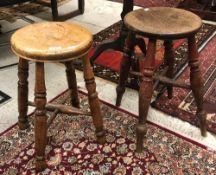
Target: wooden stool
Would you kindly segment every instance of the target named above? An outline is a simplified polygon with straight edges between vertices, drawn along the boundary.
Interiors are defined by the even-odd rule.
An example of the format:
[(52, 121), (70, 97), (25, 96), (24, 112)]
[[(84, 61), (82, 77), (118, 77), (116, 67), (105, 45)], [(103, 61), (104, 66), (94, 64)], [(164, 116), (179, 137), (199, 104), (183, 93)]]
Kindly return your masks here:
[(78, 14), (83, 14), (84, 12), (85, 5), (85, 1), (83, 0), (78, 0), (78, 9), (67, 13), (65, 14), (59, 15), (58, 8), (58, 1), (56, 0), (51, 0), (51, 2), (48, 2), (40, 0), (36, 0), (35, 2), (42, 5), (49, 7), (51, 7), (52, 11), (52, 17), (54, 21), (64, 21), (75, 16), (80, 15)]
[[(11, 39), (12, 49), (15, 54), (19, 56), (18, 77), (19, 77), (18, 86), (18, 109), (19, 113), (18, 122), (20, 129), (26, 129), (29, 125), (27, 115), (28, 104), (36, 106), (35, 117), (35, 138), (36, 160), (36, 169), (40, 171), (46, 167), (45, 154), (45, 149), (47, 141), (47, 123), (49, 126), (54, 117), (47, 122), (46, 110), (55, 110), (55, 113), (62, 112), (73, 114), (88, 114), (75, 107), (79, 107), (79, 103), (76, 80), (75, 70), (71, 61), (78, 58), (83, 58), (84, 74), (84, 78), (86, 83), (86, 87), (88, 91), (88, 96), (91, 113), (96, 130), (96, 134), (98, 142), (103, 143), (105, 140), (105, 136), (103, 128), (103, 124), (98, 97), (97, 98), (96, 86), (91, 66), (87, 55), (92, 45), (92, 35), (86, 29), (74, 24), (59, 22), (46, 22), (42, 23), (39, 23), (27, 26), (15, 32)], [(46, 98), (46, 92), (44, 72), (44, 62), (60, 62), (65, 64), (68, 84), (70, 90), (71, 102), (74, 107), (70, 106), (59, 105), (47, 103)], [(34, 102), (28, 102), (28, 61), (30, 60), (36, 62), (35, 98)]]
[[(193, 92), (197, 107), (197, 116), (199, 119), (202, 137), (206, 135), (206, 115), (203, 108), (203, 84), (202, 77), (200, 73), (197, 49), (195, 39), (195, 35), (201, 27), (202, 23), (201, 19), (194, 14), (185, 10), (165, 7), (155, 7), (153, 8), (146, 8), (133, 11), (126, 15), (124, 22), (126, 26), (130, 31), (126, 40), (124, 51), (124, 56), (121, 64), (119, 85), (117, 87), (117, 96), (116, 105), (119, 106), (125, 89), (125, 85), (131, 66), (131, 56), (135, 45), (134, 41), (137, 34), (149, 38), (149, 44), (148, 42), (147, 52), (144, 64), (144, 69), (139, 72), (134, 72), (134, 74), (141, 77), (141, 81), (139, 93), (139, 122), (136, 128), (137, 136), (137, 146), (136, 150), (140, 152), (142, 151), (143, 139), (146, 132), (146, 121), (149, 107), (153, 92), (153, 80), (156, 79), (167, 85), (168, 97), (171, 98), (173, 86), (191, 89)], [(179, 39), (182, 38), (188, 38), (188, 57), (190, 69), (190, 85), (185, 85), (170, 79), (172, 77), (174, 66), (174, 52), (172, 48), (172, 40)], [(168, 70), (165, 77), (158, 77), (154, 76), (155, 63), (156, 41), (158, 39), (165, 40), (165, 59), (168, 66)]]

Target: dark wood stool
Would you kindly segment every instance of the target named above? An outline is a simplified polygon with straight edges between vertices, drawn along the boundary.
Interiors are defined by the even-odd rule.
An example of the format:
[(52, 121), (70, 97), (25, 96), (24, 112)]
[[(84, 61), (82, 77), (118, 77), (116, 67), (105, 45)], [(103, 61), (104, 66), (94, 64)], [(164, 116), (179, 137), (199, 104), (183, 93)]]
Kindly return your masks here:
[[(171, 98), (173, 86), (191, 89), (193, 92), (197, 107), (197, 116), (199, 119), (202, 137), (206, 135), (206, 115), (203, 108), (203, 82), (199, 67), (198, 54), (195, 39), (195, 35), (203, 24), (200, 18), (191, 12), (185, 10), (165, 7), (155, 7), (153, 8), (148, 8), (136, 10), (129, 13), (125, 16), (124, 21), (125, 25), (130, 31), (126, 40), (124, 50), (124, 56), (121, 63), (119, 83), (117, 87), (117, 94), (116, 105), (119, 106), (125, 89), (125, 85), (131, 66), (132, 59), (131, 56), (136, 43), (134, 41), (137, 34), (148, 38), (149, 40), (146, 57), (144, 61), (144, 69), (139, 72), (133, 72), (133, 74), (140, 76), (141, 80), (139, 94), (139, 122), (136, 127), (137, 135), (137, 146), (136, 150), (140, 152), (142, 151), (143, 139), (146, 132), (147, 131), (146, 124), (147, 115), (153, 92), (153, 80), (155, 79), (167, 85), (168, 97)], [(179, 39), (182, 38), (188, 38), (188, 58), (190, 69), (190, 85), (186, 85), (171, 79), (174, 67), (174, 53), (172, 47), (172, 40)], [(156, 41), (157, 39), (161, 39), (165, 41), (165, 60), (168, 67), (167, 73), (165, 77), (158, 77), (154, 76), (155, 63)]]
[(46, 6), (51, 8), (52, 10), (52, 17), (54, 21), (63, 21), (78, 15), (84, 13), (85, 5), (85, 0), (78, 0), (78, 9), (67, 13), (62, 15), (59, 15), (58, 8), (58, 0), (50, 0), (50, 2), (45, 1), (41, 0), (1, 0), (0, 5), (0, 7), (9, 6), (9, 5), (13, 5), (26, 2), (30, 2), (30, 1)]
[(179, 3), (178, 8), (181, 8), (189, 10), (198, 15), (203, 19), (212, 21), (216, 21), (216, 0), (183, 0)]
[[(105, 136), (103, 128), (103, 124), (98, 97), (97, 98), (96, 86), (92, 69), (87, 55), (92, 45), (93, 40), (92, 38), (92, 34), (84, 28), (74, 24), (59, 22), (46, 22), (44, 23), (39, 23), (27, 26), (15, 32), (11, 39), (12, 49), (15, 54), (19, 56), (18, 77), (19, 77), (18, 86), (18, 109), (19, 113), (18, 122), (20, 129), (26, 129), (29, 125), (27, 114), (28, 105), (36, 106), (35, 117), (35, 138), (36, 160), (36, 169), (40, 171), (46, 167), (45, 154), (45, 149), (47, 141), (47, 128), (56, 115), (55, 115), (47, 121), (48, 118), (46, 114), (46, 110), (52, 110), (56, 114), (60, 112), (71, 114), (81, 114), (92, 115), (94, 124), (96, 128), (96, 134), (98, 142), (103, 143), (105, 140)], [(50, 103), (47, 103), (46, 96), (46, 92), (44, 72), (44, 62), (60, 62), (65, 64), (68, 84), (70, 91), (71, 100), (72, 106), (58, 105)], [(84, 78), (86, 83), (86, 87), (88, 91), (88, 96), (91, 114), (84, 112), (79, 109), (79, 102), (77, 88), (75, 70), (71, 61), (77, 58), (83, 58), (84, 74)], [(35, 99), (34, 102), (28, 102), (28, 63), (29, 60), (34, 61), (36, 65)]]
[(40, 4), (51, 8), (52, 10), (52, 17), (54, 21), (64, 21), (75, 16), (79, 15), (84, 13), (85, 5), (85, 0), (78, 0), (78, 9), (67, 13), (62, 15), (59, 15), (58, 8), (58, 1), (56, 0), (52, 0), (49, 2), (48, 2), (41, 0), (35, 0), (35, 2)]

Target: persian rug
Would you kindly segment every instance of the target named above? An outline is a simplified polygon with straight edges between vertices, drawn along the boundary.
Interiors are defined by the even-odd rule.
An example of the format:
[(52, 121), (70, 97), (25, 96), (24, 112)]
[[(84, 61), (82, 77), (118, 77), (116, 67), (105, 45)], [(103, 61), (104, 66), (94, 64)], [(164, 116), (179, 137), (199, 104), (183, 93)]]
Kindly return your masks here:
[[(202, 73), (204, 80), (204, 103), (205, 109), (207, 113), (207, 129), (212, 132), (216, 133), (216, 34), (213, 39), (209, 42), (200, 54), (200, 65)], [(167, 99), (167, 94), (165, 91), (154, 103), (154, 107), (166, 113), (170, 114), (183, 120), (189, 122), (194, 125), (198, 125), (198, 122), (195, 116), (196, 107), (192, 92), (193, 91), (178, 88), (174, 88), (174, 94), (172, 99)], [(189, 83), (189, 68), (187, 68), (177, 80), (182, 82)]]
[[(74, 116), (59, 114), (59, 117), (56, 118), (48, 131), (49, 142), (46, 148), (48, 168), (40, 174), (52, 174), (85, 175), (127, 175), (160, 174), (179, 175), (186, 174), (190, 175), (195, 174), (216, 174), (216, 155), (213, 150), (158, 126), (152, 123), (147, 124), (148, 130), (144, 144), (144, 151), (141, 153), (135, 153), (135, 125), (137, 122), (137, 116), (117, 108), (102, 101), (101, 107), (104, 118), (104, 125), (106, 132), (106, 143), (102, 145), (97, 144), (94, 133), (94, 128), (91, 116)], [(36, 175), (34, 167), (34, 126), (31, 124), (30, 128), (24, 131), (19, 130), (16, 124), (0, 135), (0, 174), (5, 175), (27, 174)], [(87, 96), (80, 92), (81, 107), (85, 110), (88, 110)], [(63, 98), (67, 91), (54, 100), (56, 104)], [(31, 114), (29, 118), (32, 123), (33, 118)], [(65, 103), (69, 105), (69, 99)]]
[[(94, 68), (94, 72), (96, 76), (112, 81), (117, 83), (119, 79), (119, 74), (118, 72), (120, 67), (120, 63), (122, 58), (122, 53), (117, 51), (110, 50), (106, 50), (108, 51), (105, 51), (99, 56), (95, 62)], [(180, 72), (185, 65), (187, 61), (187, 42), (184, 41), (186, 40), (179, 40), (174, 42), (175, 56), (176, 62), (175, 66), (174, 75), (175, 76)], [(105, 41), (110, 39), (114, 39), (118, 37), (121, 25), (121, 22), (118, 22), (103, 30), (94, 36), (94, 48)], [(210, 36), (211, 36), (216, 29), (216, 26), (207, 24), (204, 24), (197, 35), (196, 36), (197, 43), (199, 48)], [(156, 62), (157, 74), (164, 74), (166, 70), (166, 66), (163, 63), (164, 46), (162, 41), (158, 41), (157, 43)], [(137, 81), (137, 77), (132, 76), (134, 75), (129, 75), (128, 81), (127, 82), (127, 86), (134, 89), (138, 89), (139, 87), (139, 81)], [(82, 63), (81, 61), (77, 61), (76, 63), (75, 61), (75, 68), (82, 70)], [(88, 56), (91, 57), (94, 52), (93, 48)], [(137, 55), (140, 52), (137, 48)], [(160, 86), (159, 89), (161, 89)]]
[(0, 90), (0, 105), (4, 103), (11, 98), (11, 97)]
[[(134, 5), (144, 7), (154, 7), (158, 6), (173, 7), (177, 7), (182, 0), (134, 0)], [(108, 0), (110, 1), (117, 2), (121, 2), (122, 4), (123, 0)]]
[[(153, 7), (158, 7), (158, 6), (182, 8), (187, 10), (191, 11), (199, 16), (203, 19), (211, 21), (216, 21), (216, 15), (215, 10), (216, 12), (216, 7), (215, 2), (211, 2), (211, 0), (202, 1), (192, 0), (134, 0), (134, 5), (146, 8)], [(124, 1), (122, 0), (108, 0), (110, 1), (122, 3)]]
[[(36, 3), (32, 2), (25, 2), (27, 3), (22, 3), (18, 5), (9, 6), (5, 7), (0, 7), (0, 20), (6, 20), (12, 22), (13, 22), (18, 18), (21, 16), (25, 16), (31, 14), (35, 14), (43, 11), (47, 9), (46, 7)], [(67, 2), (69, 0), (58, 0), (58, 5), (62, 5), (62, 4)], [(47, 2), (51, 2), (48, 0), (43, 0), (43, 1)]]

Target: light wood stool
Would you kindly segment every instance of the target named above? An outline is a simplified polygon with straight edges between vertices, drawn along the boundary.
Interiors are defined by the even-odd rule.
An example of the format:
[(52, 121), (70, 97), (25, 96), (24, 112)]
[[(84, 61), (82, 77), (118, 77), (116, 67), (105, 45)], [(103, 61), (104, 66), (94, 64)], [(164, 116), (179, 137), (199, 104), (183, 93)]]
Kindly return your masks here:
[[(46, 167), (45, 154), (45, 149), (47, 142), (47, 129), (54, 117), (47, 121), (48, 118), (46, 114), (46, 110), (55, 110), (55, 113), (62, 112), (72, 114), (84, 114), (89, 115), (88, 113), (84, 112), (79, 109), (79, 103), (75, 71), (72, 62), (72, 60), (82, 57), (84, 69), (84, 78), (86, 83), (86, 87), (88, 91), (88, 96), (91, 113), (96, 130), (97, 141), (102, 144), (105, 140), (105, 134), (103, 129), (103, 125), (98, 96), (97, 98), (96, 86), (93, 72), (87, 55), (92, 46), (93, 39), (92, 38), (92, 34), (84, 28), (78, 25), (60, 22), (45, 22), (29, 25), (15, 32), (12, 37), (11, 40), (12, 49), (15, 54), (19, 56), (18, 75), (19, 79), (18, 84), (18, 109), (19, 113), (18, 122), (20, 129), (26, 129), (29, 125), (27, 114), (28, 105), (36, 106), (35, 117), (35, 138), (36, 160), (36, 170), (41, 171)], [(46, 92), (44, 72), (44, 62), (60, 62), (65, 64), (68, 84), (70, 90), (71, 102), (72, 106), (58, 105), (50, 103), (47, 103), (46, 96)], [(35, 102), (28, 102), (28, 71), (29, 67), (28, 62), (30, 60), (36, 63)]]
[[(147, 130), (146, 125), (147, 115), (153, 92), (153, 80), (159, 81), (167, 86), (168, 96), (170, 99), (172, 96), (173, 86), (184, 88), (191, 89), (193, 93), (197, 107), (197, 117), (199, 118), (201, 133), (204, 137), (206, 134), (206, 115), (203, 106), (203, 82), (199, 67), (198, 53), (195, 39), (195, 35), (201, 27), (202, 23), (201, 19), (196, 15), (191, 12), (185, 10), (166, 7), (155, 7), (151, 8), (148, 8), (136, 10), (129, 13), (125, 16), (124, 21), (125, 25), (130, 31), (126, 40), (124, 51), (124, 56), (121, 64), (120, 73), (120, 79), (117, 88), (117, 94), (116, 105), (119, 106), (125, 89), (125, 84), (131, 67), (132, 59), (131, 55), (132, 55), (135, 45), (135, 36), (140, 35), (149, 38), (146, 57), (144, 63), (144, 69), (139, 72), (133, 72), (133, 74), (139, 76), (141, 80), (139, 92), (139, 122), (136, 127), (137, 133), (137, 151), (141, 153), (143, 146), (143, 139)], [(174, 52), (172, 46), (172, 41), (181, 38), (188, 38), (188, 58), (190, 69), (190, 85), (186, 85), (171, 79), (173, 75), (174, 63)], [(165, 61), (168, 66), (166, 77), (157, 77), (154, 75), (155, 65), (156, 39), (164, 40), (165, 48)]]

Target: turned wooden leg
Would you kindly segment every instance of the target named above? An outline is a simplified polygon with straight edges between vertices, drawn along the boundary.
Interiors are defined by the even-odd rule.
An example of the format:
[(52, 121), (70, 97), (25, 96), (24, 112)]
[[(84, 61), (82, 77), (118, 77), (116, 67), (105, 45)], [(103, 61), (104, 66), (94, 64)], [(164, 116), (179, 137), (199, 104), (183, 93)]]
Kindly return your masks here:
[(97, 92), (96, 91), (96, 85), (92, 68), (90, 64), (90, 62), (86, 54), (84, 57), (83, 55), (83, 65), (84, 77), (88, 93), (88, 97), (91, 113), (93, 118), (93, 122), (95, 126), (97, 139), (99, 143), (104, 143), (105, 141), (105, 133), (103, 127), (103, 119), (100, 108), (100, 105)]
[(19, 77), (18, 86), (18, 113), (19, 111), (18, 122), (19, 128), (22, 130), (28, 128), (29, 124), (27, 116), (28, 106), (28, 80), (27, 82), (28, 76), (28, 70), (29, 68), (28, 61), (24, 59), (20, 58), (19, 60), (18, 69), (18, 79)]
[(71, 62), (67, 62), (65, 63), (66, 69), (67, 80), (69, 89), (70, 89), (71, 99), (71, 104), (75, 107), (79, 107), (79, 100), (78, 95), (77, 84), (75, 70), (72, 62), (70, 61)]
[(47, 141), (47, 119), (45, 106), (46, 104), (46, 91), (44, 75), (44, 63), (37, 62), (36, 65), (36, 73), (35, 92), (35, 102), (36, 106), (35, 117), (35, 141), (36, 161), (36, 169), (37, 171), (41, 171), (45, 169), (46, 168), (45, 153), (45, 149)]
[[(174, 68), (174, 55), (173, 44), (171, 40), (167, 40), (164, 42), (165, 50), (164, 57), (165, 63), (168, 67), (168, 71), (167, 69), (166, 76), (169, 78), (173, 78)], [(173, 86), (171, 85), (167, 85), (167, 88), (168, 98), (171, 99), (173, 95)]]
[(136, 151), (139, 152), (141, 152), (143, 148), (143, 142), (144, 134), (145, 136), (147, 130), (146, 126), (146, 122), (148, 113), (149, 105), (150, 107), (151, 100), (153, 93), (153, 77), (155, 60), (156, 44), (156, 40), (152, 39), (149, 39), (149, 40), (144, 68), (142, 71), (142, 75), (139, 93), (139, 122), (136, 127), (137, 139)]
[(116, 106), (120, 106), (123, 95), (125, 91), (126, 82), (127, 80), (131, 65), (132, 61), (131, 57), (132, 55), (133, 49), (134, 51), (135, 38), (134, 34), (131, 32), (130, 31), (125, 42), (124, 50), (124, 54), (121, 63), (120, 70), (119, 81), (118, 85), (116, 89), (117, 95), (116, 102)]
[(188, 52), (190, 71), (190, 78), (191, 88), (194, 95), (195, 100), (197, 107), (197, 112), (196, 114), (199, 119), (200, 127), (202, 136), (206, 136), (206, 114), (203, 108), (203, 93), (204, 95), (203, 88), (203, 81), (199, 66), (198, 53), (195, 38), (195, 36), (191, 36), (193, 37), (188, 38), (188, 46), (189, 54)]

